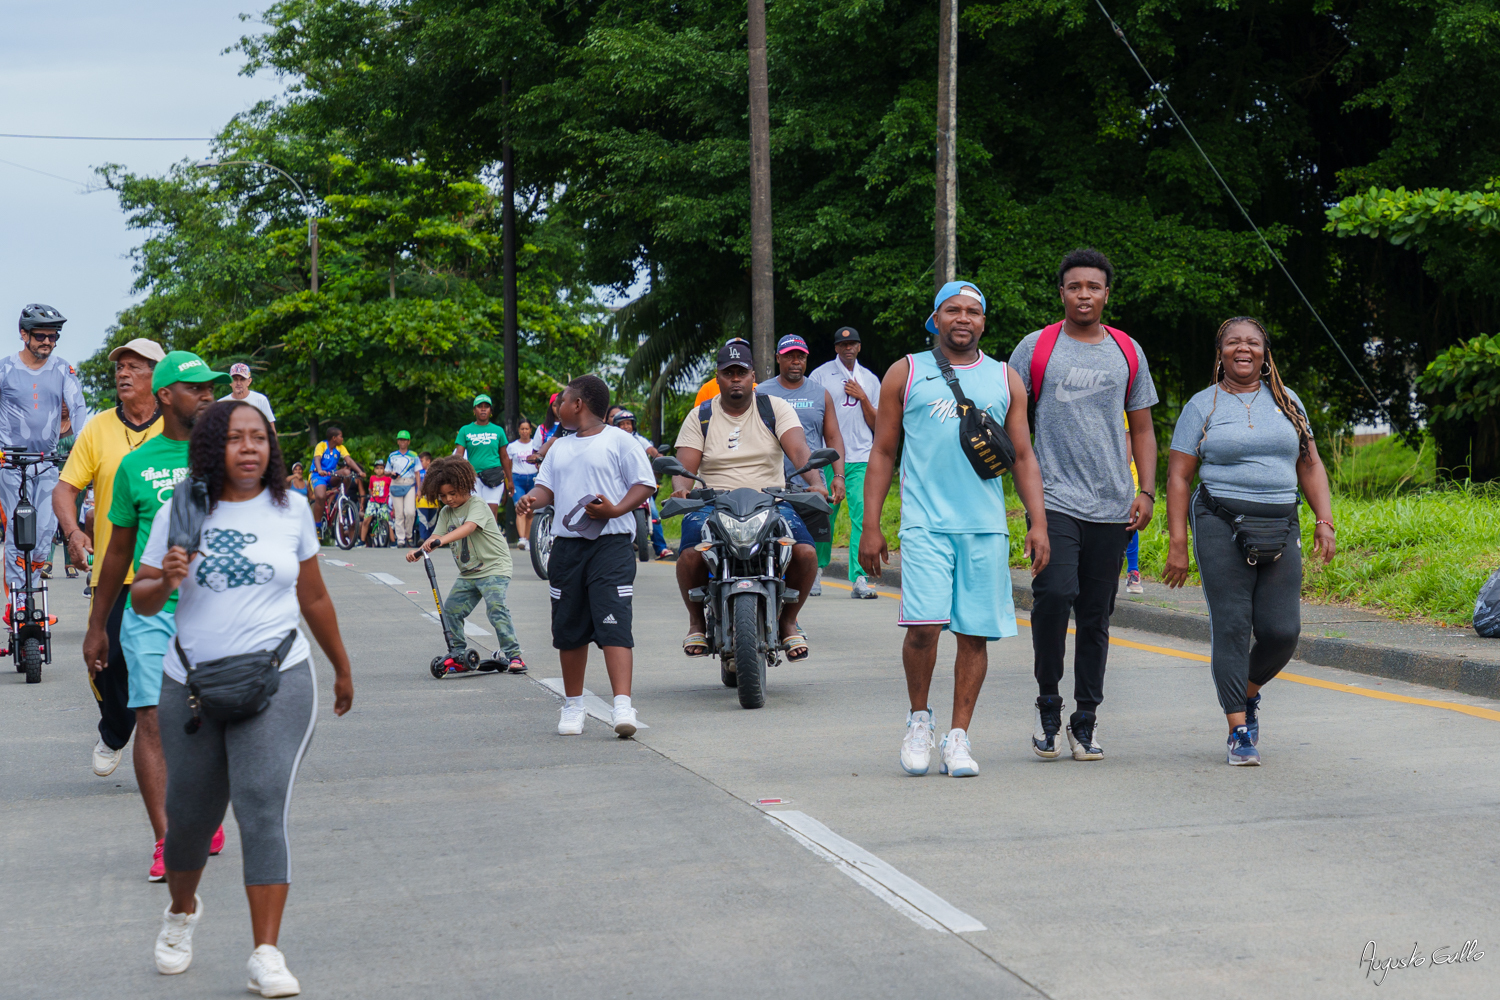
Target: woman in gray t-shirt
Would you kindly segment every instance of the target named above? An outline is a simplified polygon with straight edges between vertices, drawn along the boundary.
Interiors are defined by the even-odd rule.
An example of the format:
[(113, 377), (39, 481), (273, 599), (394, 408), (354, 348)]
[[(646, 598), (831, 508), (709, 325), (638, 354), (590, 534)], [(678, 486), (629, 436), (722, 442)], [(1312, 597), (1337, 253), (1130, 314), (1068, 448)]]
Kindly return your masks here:
[[(1272, 357), (1267, 332), (1257, 320), (1238, 316), (1226, 321), (1217, 332), (1215, 384), (1193, 396), (1181, 411), (1170, 446), (1167, 495), (1170, 548), (1163, 579), (1171, 587), (1181, 587), (1188, 576), (1188, 527), (1191, 520), (1194, 549), (1210, 614), (1213, 676), (1229, 728), (1227, 763), (1234, 765), (1258, 765), (1260, 689), (1279, 673), (1294, 653), (1300, 630), (1301, 541), (1297, 515), (1299, 485), (1316, 515), (1314, 550), (1327, 563), (1336, 550), (1328, 481), (1300, 398), (1283, 384)], [(1286, 546), (1273, 560), (1258, 556), (1253, 563), (1240, 546), (1229, 522), (1236, 515), (1287, 520)], [(1190, 488), (1196, 471), (1201, 483), (1196, 493)]]

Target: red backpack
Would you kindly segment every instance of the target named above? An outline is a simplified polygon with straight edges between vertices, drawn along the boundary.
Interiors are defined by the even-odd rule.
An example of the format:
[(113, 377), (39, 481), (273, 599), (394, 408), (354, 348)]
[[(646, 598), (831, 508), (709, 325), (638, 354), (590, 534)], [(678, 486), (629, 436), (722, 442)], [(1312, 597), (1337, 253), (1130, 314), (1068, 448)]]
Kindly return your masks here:
[[(1030, 368), (1030, 397), (1033, 402), (1039, 400), (1041, 384), (1064, 323), (1059, 322), (1043, 328), (1033, 353)], [(1128, 366), (1128, 378), (1125, 396), (1127, 402), (1139, 369), (1139, 357), (1128, 335), (1122, 331), (1105, 325), (1105, 330), (1113, 339), (1123, 354)]]

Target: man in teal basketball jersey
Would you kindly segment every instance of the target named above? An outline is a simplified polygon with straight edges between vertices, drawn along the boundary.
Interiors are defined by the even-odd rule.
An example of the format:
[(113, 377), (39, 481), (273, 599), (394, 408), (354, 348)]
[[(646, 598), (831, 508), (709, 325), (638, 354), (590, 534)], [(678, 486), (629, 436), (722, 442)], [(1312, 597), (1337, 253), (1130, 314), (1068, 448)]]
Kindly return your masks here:
[[(858, 557), (867, 572), (876, 577), (889, 556), (879, 522), (882, 499), (889, 489), (896, 455), (901, 452), (901, 520), (902, 598), (898, 623), (907, 629), (902, 654), (911, 705), (900, 756), (903, 769), (914, 775), (927, 774), (935, 733), (928, 697), (941, 630), (952, 630), (958, 641), (951, 729), (942, 740), (940, 772), (957, 777), (978, 775), (978, 767), (971, 755), (968, 728), (987, 670), (987, 642), (1017, 635), (1008, 562), (1009, 540), (1002, 478), (981, 479), (961, 448), (959, 406), (930, 350), (906, 356), (892, 365), (882, 381), (877, 423), (865, 481), (865, 515)], [(986, 297), (970, 282), (949, 282), (937, 293), (927, 326), (957, 378), (963, 395), (1004, 426), (1017, 452), (1012, 475), (1032, 522), (1024, 544), (1034, 575), (1047, 565), (1049, 549), (1040, 470), (1030, 445), (1025, 387), (1004, 362), (985, 355), (978, 347), (985, 323)]]

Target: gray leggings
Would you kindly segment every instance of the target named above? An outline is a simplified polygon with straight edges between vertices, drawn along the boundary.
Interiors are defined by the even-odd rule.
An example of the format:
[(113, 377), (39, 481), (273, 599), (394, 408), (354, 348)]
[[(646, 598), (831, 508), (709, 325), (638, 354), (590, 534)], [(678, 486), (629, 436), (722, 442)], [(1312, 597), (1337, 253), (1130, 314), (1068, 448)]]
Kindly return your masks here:
[(287, 884), (291, 879), (287, 818), (296, 771), (313, 735), (317, 711), (317, 691), (311, 663), (308, 659), (282, 672), (278, 690), (265, 710), (250, 719), (225, 724), (204, 717), (199, 732), (187, 736), (183, 727), (191, 717), (186, 686), (164, 676), (158, 712), (160, 735), (168, 773), (166, 804), (168, 827), (164, 856), (166, 869), (191, 872), (206, 866), (210, 842), (232, 800), (241, 838), (245, 885)]
[[(1210, 512), (1196, 493), (1190, 506), (1194, 549), (1210, 617), (1212, 671), (1220, 702), (1226, 714), (1245, 711), (1248, 682), (1263, 685), (1276, 676), (1294, 654), (1300, 632), (1301, 547), (1296, 521), (1280, 560), (1250, 567), (1233, 539), (1233, 531), (1223, 519)], [(1294, 505), (1267, 505), (1232, 501), (1236, 513), (1273, 517), (1295, 511)]]

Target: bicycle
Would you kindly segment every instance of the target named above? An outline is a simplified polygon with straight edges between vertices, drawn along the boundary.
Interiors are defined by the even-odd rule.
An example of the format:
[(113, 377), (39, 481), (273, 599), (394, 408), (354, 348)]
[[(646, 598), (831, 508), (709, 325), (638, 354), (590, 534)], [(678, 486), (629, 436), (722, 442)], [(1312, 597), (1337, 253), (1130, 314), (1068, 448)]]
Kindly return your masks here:
[(394, 544), (393, 521), (389, 504), (377, 504), (370, 516), (368, 547), (376, 548), (390, 547)]
[[(325, 496), (324, 515), (324, 544), (332, 543), (344, 551), (352, 549), (359, 542), (361, 521), (357, 500), (351, 494), (351, 477), (346, 474), (339, 474), (330, 481), (330, 489)], [(337, 487), (333, 488), (333, 482), (337, 482)]]
[(47, 584), (39, 579), (34, 583), (33, 570), (38, 566), (30, 558), (38, 543), (37, 528), (38, 513), (28, 494), (28, 480), (34, 484), (40, 477), (43, 465), (60, 463), (61, 456), (49, 453), (12, 451), (6, 450), (0, 463), (6, 468), (19, 469), (21, 474), (18, 502), (10, 519), (14, 544), (21, 553), (24, 582), (20, 590), (9, 592), (4, 613), (9, 648), (0, 651), (0, 655), (13, 655), (17, 672), (25, 673), (27, 684), (40, 683), (43, 664), (51, 663), (50, 625), (56, 623), (47, 610)]

